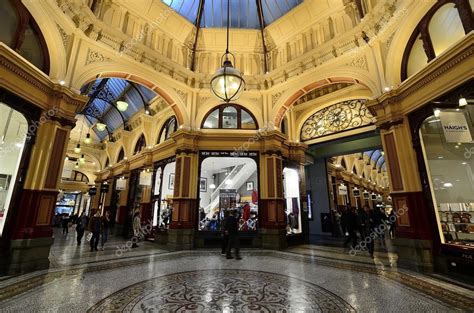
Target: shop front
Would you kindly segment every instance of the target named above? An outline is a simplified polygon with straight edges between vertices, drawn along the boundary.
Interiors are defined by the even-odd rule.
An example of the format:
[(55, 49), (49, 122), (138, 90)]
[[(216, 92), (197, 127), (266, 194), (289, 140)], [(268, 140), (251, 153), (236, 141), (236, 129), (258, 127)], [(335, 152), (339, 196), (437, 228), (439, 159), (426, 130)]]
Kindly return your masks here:
[(166, 236), (166, 232), (169, 228), (172, 212), (172, 200), (174, 192), (175, 173), (176, 163), (176, 157), (172, 157), (156, 162), (154, 166), (154, 175), (151, 199), (152, 211), (152, 215), (151, 219), (152, 223), (152, 235), (156, 238), (162, 238)]
[(469, 276), (474, 277), (474, 132), (474, 105), (468, 103), (466, 99), (471, 95), (474, 87), (472, 81), (439, 99), (410, 114), (410, 123), (413, 134), (413, 139), (420, 168), (420, 173), (423, 184), (425, 198), (429, 204), (430, 221), (434, 227), (434, 253), (435, 269), (455, 275), (461, 275), (463, 280)]
[(208, 151), (199, 151), (199, 181), (198, 185), (199, 205), (197, 232), (197, 246), (214, 244), (220, 241), (223, 222), (226, 216), (237, 210), (239, 218), (239, 228), (243, 245), (253, 245), (258, 234), (259, 224), (259, 152)]

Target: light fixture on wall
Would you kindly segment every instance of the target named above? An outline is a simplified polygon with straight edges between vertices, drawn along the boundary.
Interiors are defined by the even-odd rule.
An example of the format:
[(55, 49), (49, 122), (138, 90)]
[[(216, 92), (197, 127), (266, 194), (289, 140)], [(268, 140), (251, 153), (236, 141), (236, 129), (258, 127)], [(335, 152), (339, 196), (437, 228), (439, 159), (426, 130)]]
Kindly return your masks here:
[(221, 58), (222, 67), (215, 73), (210, 82), (211, 90), (216, 97), (227, 103), (232, 101), (238, 99), (245, 88), (245, 82), (239, 70), (235, 69), (229, 57), (232, 56), (235, 64), (235, 56), (229, 52), (229, 40), (230, 18), (230, 0), (228, 0), (227, 11), (227, 27), (226, 50), (224, 54)]

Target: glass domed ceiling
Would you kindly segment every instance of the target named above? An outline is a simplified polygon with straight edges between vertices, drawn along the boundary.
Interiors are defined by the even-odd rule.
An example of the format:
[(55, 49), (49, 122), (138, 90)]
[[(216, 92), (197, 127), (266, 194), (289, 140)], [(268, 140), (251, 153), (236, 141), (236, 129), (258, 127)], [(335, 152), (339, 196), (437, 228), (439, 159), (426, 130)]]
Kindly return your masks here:
[[(265, 26), (270, 24), (291, 10), (304, 1), (302, 0), (231, 0), (230, 4), (231, 28), (259, 29), (260, 25), (257, 6), (257, 2), (261, 2), (264, 24)], [(213, 28), (224, 28), (227, 24), (227, 0), (162, 0), (162, 2), (169, 6), (192, 23), (196, 25), (200, 3), (204, 3), (200, 27)]]

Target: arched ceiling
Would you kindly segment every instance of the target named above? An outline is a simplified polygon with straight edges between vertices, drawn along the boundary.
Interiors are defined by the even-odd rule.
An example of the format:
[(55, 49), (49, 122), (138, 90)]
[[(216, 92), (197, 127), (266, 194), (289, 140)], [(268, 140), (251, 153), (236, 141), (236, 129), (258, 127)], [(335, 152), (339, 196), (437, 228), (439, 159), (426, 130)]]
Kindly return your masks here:
[[(268, 25), (287, 13), (302, 2), (304, 0), (230, 0), (230, 26), (233, 28), (259, 29)], [(162, 0), (162, 2), (169, 6), (182, 16), (195, 25), (200, 27), (211, 28), (225, 28), (227, 25), (227, 0)], [(263, 23), (260, 23), (259, 17), (260, 7), (262, 12)]]
[[(107, 131), (99, 131), (95, 126), (93, 129), (101, 141), (106, 138), (108, 132), (112, 133), (132, 118), (135, 114), (144, 109), (148, 109), (149, 102), (157, 96), (155, 92), (145, 87), (123, 79), (117, 78), (101, 78), (87, 84), (81, 89), (82, 94), (89, 96), (89, 100), (85, 108), (82, 112), (91, 127), (100, 122), (107, 126)], [(116, 108), (116, 102), (120, 100), (128, 103), (127, 111), (121, 112)]]

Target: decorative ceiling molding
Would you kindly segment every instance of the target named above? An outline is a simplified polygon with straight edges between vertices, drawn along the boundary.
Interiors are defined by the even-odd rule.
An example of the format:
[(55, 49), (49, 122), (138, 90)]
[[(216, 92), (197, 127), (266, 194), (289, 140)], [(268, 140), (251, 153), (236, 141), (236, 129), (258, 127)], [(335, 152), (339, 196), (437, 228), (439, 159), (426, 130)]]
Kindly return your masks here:
[(367, 59), (365, 55), (360, 56), (360, 57), (352, 59), (351, 62), (350, 62), (346, 64), (348, 66), (355, 67), (368, 71), (368, 68)]
[(90, 49), (88, 49), (87, 57), (85, 63), (85, 65), (87, 65), (98, 62), (103, 62), (110, 61), (110, 58), (109, 58), (98, 52)]

